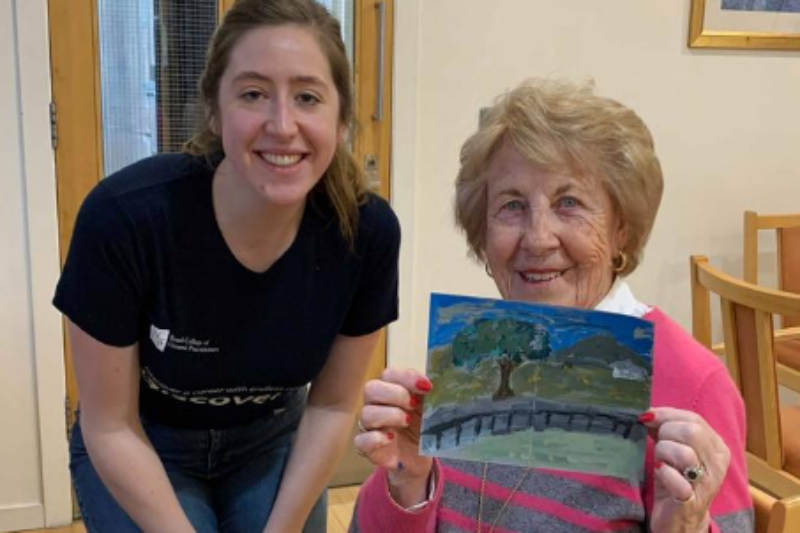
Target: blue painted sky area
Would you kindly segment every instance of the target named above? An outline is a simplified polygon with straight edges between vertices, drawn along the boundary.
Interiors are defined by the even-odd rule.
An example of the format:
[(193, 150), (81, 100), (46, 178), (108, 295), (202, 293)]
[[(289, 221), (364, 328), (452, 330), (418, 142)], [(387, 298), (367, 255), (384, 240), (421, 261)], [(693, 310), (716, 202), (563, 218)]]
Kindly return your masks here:
[(550, 343), (553, 351), (558, 351), (588, 337), (600, 334), (613, 336), (619, 344), (628, 347), (650, 363), (652, 358), (653, 325), (648, 321), (623, 315), (589, 310), (465, 296), (432, 293), (430, 304), (428, 350), (445, 345), (451, 344), (457, 333), (479, 318), (512, 318), (546, 326), (550, 334)]

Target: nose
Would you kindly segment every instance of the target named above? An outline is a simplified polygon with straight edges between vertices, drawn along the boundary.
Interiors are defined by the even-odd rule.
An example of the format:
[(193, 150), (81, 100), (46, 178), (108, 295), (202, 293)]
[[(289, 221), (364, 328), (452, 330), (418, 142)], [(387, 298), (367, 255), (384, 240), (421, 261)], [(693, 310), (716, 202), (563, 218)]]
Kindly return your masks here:
[(523, 229), (522, 247), (534, 256), (542, 256), (559, 247), (560, 243), (557, 232), (558, 221), (554, 219), (554, 214), (545, 208), (535, 208), (530, 210), (530, 214), (528, 223)]
[(297, 123), (294, 109), (291, 102), (283, 98), (276, 98), (272, 100), (265, 125), (266, 132), (271, 135), (282, 138), (286, 138), (291, 137), (297, 133)]

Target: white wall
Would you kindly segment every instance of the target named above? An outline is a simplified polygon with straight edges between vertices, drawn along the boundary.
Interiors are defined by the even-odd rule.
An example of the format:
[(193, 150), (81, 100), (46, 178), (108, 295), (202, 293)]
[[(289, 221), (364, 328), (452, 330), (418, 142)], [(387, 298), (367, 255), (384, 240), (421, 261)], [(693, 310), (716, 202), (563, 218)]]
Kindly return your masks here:
[(49, 67), (45, 0), (0, 0), (0, 125), (0, 167), (3, 171), (0, 183), (0, 366), (0, 531), (65, 524), (71, 520), (71, 509), (64, 413), (64, 378), (61, 321), (49, 302), (58, 272), (58, 251), (55, 192), (54, 163), (49, 137)]
[(665, 195), (643, 266), (629, 279), (640, 299), (660, 307), (688, 328), (690, 324), (688, 256), (700, 252), (731, 273), (741, 274), (741, 231), (743, 211), (800, 212), (800, 54), (788, 52), (691, 50), (686, 47), (690, 0), (403, 0), (397, 1), (393, 156), (393, 203), (403, 225), (401, 319), (390, 331), (390, 364), (424, 368), (429, 292), (436, 291), (496, 296), (496, 290), (481, 268), (467, 259), (464, 238), (454, 230), (451, 213), (452, 191), (461, 143), (477, 128), (478, 108), (488, 105), (497, 94), (530, 76), (594, 77), (600, 94), (611, 96), (634, 108), (652, 129), (665, 174)]

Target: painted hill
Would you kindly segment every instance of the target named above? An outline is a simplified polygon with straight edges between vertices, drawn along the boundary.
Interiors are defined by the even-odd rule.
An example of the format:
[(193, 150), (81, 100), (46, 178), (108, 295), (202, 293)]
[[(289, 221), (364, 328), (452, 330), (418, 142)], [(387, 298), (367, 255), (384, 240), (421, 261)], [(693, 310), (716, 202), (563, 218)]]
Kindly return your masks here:
[(605, 335), (596, 335), (582, 340), (570, 347), (561, 350), (551, 355), (550, 360), (556, 362), (564, 364), (570, 363), (577, 366), (587, 366), (606, 367), (610, 368), (612, 363), (620, 361), (627, 361), (650, 372), (648, 365), (631, 349), (616, 342), (613, 337)]

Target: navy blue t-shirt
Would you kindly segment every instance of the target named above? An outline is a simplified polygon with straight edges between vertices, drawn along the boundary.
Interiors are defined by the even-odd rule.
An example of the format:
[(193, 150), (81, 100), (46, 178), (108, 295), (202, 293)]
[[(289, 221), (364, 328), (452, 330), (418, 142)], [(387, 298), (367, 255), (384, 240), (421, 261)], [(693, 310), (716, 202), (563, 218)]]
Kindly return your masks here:
[(247, 423), (281, 408), (322, 370), (336, 335), (358, 336), (371, 333), (397, 318), (398, 257), (400, 238), (399, 222), (386, 202), (373, 194), (361, 208), (354, 247), (342, 238), (334, 212), (324, 196), (318, 193), (307, 203), (297, 235), (288, 250), (264, 273), (256, 273), (241, 265), (227, 246), (215, 220), (212, 199), (213, 167), (203, 158), (180, 154), (157, 156), (140, 161), (101, 181), (81, 206), (65, 267), (56, 291), (54, 305), (90, 336), (105, 344), (122, 347), (138, 343), (141, 369), (140, 410), (146, 418), (180, 427), (221, 428)]

